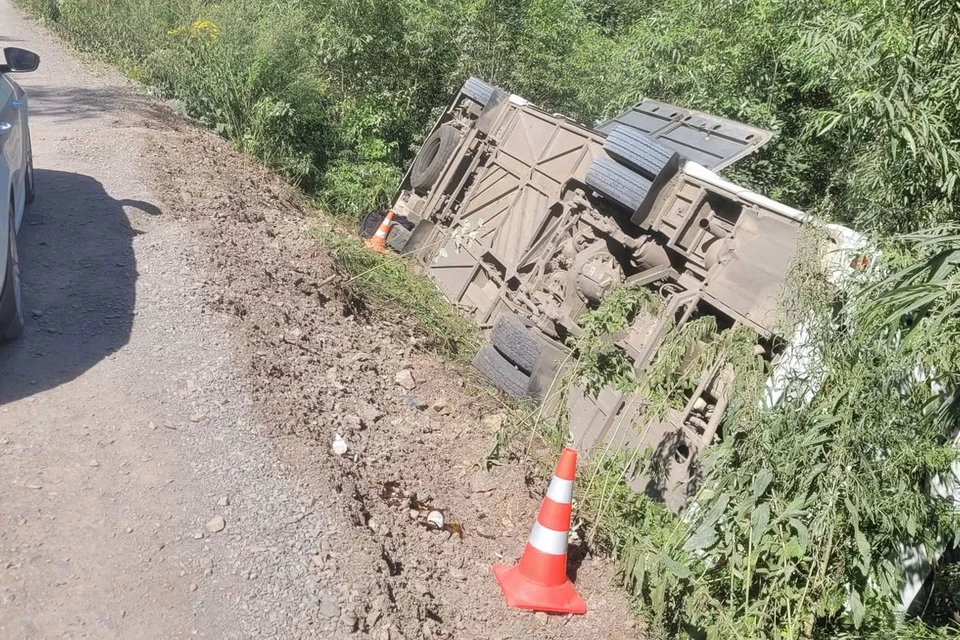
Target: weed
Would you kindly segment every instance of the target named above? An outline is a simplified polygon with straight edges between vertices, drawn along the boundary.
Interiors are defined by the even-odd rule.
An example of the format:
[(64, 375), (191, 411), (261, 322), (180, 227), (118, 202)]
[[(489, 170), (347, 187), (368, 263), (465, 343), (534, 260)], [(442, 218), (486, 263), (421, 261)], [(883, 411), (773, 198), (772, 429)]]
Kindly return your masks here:
[(654, 295), (647, 288), (626, 286), (617, 288), (595, 309), (583, 315), (578, 322), (581, 332), (574, 342), (576, 361), (572, 378), (593, 398), (606, 385), (622, 390), (630, 389), (635, 381), (631, 364), (622, 350), (613, 347), (611, 336), (627, 328), (637, 313), (642, 310), (655, 314), (661, 305)]
[(518, 441), (518, 436), (524, 433), (539, 433), (545, 429), (538, 421), (542, 420), (539, 406), (528, 400), (520, 400), (507, 407), (502, 421), (491, 443), (480, 462), (480, 466), (487, 469), (500, 464), (506, 459), (518, 459), (527, 452), (512, 446)]
[(489, 446), (478, 464), (483, 469), (488, 470), (493, 467), (502, 464), (504, 460), (510, 459), (509, 448), (511, 444), (523, 429), (523, 422), (516, 419), (516, 415), (510, 415), (505, 418), (496, 432)]
[(365, 303), (414, 320), (428, 339), (428, 344), (459, 362), (469, 362), (479, 347), (479, 337), (476, 325), (456, 312), (428, 278), (414, 273), (405, 258), (392, 254), (382, 255), (368, 250), (358, 239), (322, 225), (314, 234), (346, 277), (345, 285), (353, 295)]

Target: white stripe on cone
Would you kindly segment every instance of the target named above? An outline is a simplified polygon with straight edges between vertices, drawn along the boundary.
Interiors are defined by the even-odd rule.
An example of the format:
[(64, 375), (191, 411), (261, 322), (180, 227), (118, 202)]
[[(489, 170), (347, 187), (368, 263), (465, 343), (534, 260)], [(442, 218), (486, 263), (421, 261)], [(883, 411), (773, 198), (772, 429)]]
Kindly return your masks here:
[(568, 540), (568, 532), (554, 530), (546, 527), (537, 522), (535, 522), (529, 538), (529, 542), (531, 546), (544, 553), (552, 555), (561, 555), (566, 553)]
[(551, 481), (546, 496), (555, 502), (562, 504), (569, 504), (572, 502), (573, 490), (573, 481), (564, 479), (554, 476)]

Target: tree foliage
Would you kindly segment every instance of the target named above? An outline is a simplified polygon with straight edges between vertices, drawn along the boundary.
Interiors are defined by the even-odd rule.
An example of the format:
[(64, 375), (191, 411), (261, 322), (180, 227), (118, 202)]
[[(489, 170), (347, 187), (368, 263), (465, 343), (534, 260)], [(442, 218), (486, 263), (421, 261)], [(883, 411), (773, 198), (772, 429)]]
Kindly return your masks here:
[[(766, 150), (731, 170), (732, 176), (786, 203), (876, 232), (905, 232), (956, 219), (960, 88), (960, 8), (954, 0), (798, 0), (728, 0), (720, 4), (693, 0), (402, 0), (238, 0), (234, 2), (119, 0), (23, 0), (84, 47), (105, 53), (169, 96), (181, 100), (189, 112), (308, 188), (322, 192), (332, 180), (343, 190), (343, 165), (370, 165), (359, 173), (379, 178), (358, 182), (350, 202), (377, 200), (380, 176), (391, 170), (398, 176), (439, 112), (465, 77), (474, 73), (551, 109), (593, 123), (648, 95), (773, 129), (778, 135)], [(205, 37), (190, 26), (205, 19), (217, 26), (217, 38)]]

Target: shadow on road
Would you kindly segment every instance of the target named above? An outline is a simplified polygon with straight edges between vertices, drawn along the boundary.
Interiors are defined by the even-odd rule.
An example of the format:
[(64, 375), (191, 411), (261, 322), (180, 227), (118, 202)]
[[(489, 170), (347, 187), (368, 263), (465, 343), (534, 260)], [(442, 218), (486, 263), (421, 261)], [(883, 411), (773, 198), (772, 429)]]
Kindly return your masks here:
[[(159, 113), (163, 113), (163, 109), (146, 101), (141, 95), (116, 87), (74, 87), (31, 85), (27, 87), (30, 103), (31, 118), (44, 118), (52, 122), (67, 122), (75, 124), (79, 121), (96, 117), (107, 112), (130, 111), (149, 117)], [(30, 79), (24, 81), (25, 88)]]
[(0, 406), (73, 380), (127, 343), (131, 334), (135, 304), (136, 261), (131, 240), (139, 233), (131, 227), (123, 207), (134, 207), (152, 215), (161, 213), (156, 206), (141, 201), (112, 199), (97, 180), (80, 174), (37, 169), (36, 173), (37, 199), (26, 211), (19, 234), (27, 320), (26, 331), (16, 342), (0, 346)]

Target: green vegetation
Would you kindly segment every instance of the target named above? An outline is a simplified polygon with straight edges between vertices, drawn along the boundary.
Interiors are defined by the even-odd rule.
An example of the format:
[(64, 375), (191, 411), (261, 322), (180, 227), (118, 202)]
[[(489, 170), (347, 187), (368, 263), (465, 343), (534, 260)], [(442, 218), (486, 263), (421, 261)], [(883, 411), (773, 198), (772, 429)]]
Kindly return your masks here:
[(359, 239), (341, 234), (326, 227), (320, 227), (316, 232), (317, 237), (337, 266), (347, 277), (344, 284), (360, 302), (365, 305), (416, 318), (418, 327), (425, 333), (428, 344), (457, 360), (468, 363), (479, 347), (479, 333), (475, 324), (459, 314), (444, 300), (434, 284), (425, 277), (411, 272), (408, 263), (402, 258), (392, 254), (382, 255), (367, 249)]
[[(19, 0), (78, 47), (105, 57), (319, 199), (332, 214), (349, 224), (388, 197), (432, 123), (465, 77), (473, 73), (544, 106), (590, 123), (648, 95), (775, 130), (777, 137), (766, 149), (730, 170), (731, 177), (781, 201), (873, 234), (884, 254), (873, 283), (860, 295), (837, 292), (804, 260), (786, 305), (785, 336), (802, 323), (810, 332), (821, 378), (809, 388), (791, 388), (774, 408), (760, 403), (765, 370), (746, 331), (722, 332), (704, 318), (672, 332), (650, 370), (637, 378), (605, 339), (653, 301), (626, 289), (584, 320), (575, 375), (593, 392), (607, 383), (646, 394), (649, 416), (664, 411), (691, 387), (687, 356), (693, 343), (708, 344), (696, 357), (730, 362), (740, 374), (724, 423), (724, 441), (709, 457), (695, 513), (682, 521), (626, 488), (625, 475), (654, 463), (648, 452), (612, 452), (595, 460), (579, 490), (579, 513), (591, 542), (618, 557), (625, 585), (661, 635), (711, 638), (944, 637), (958, 632), (899, 624), (893, 613), (897, 590), (896, 544), (907, 541), (929, 547), (957, 535), (957, 516), (926, 489), (957, 455), (944, 438), (960, 413), (960, 235), (948, 224), (960, 222), (957, 182), (960, 171), (960, 4), (947, 0), (731, 0), (725, 3), (679, 0), (238, 0), (218, 3), (199, 0)], [(475, 331), (397, 258), (382, 258), (324, 227), (318, 236), (365, 301), (416, 316), (434, 342), (459, 358), (472, 354)], [(490, 453), (494, 458), (523, 427), (552, 445), (563, 432), (535, 410), (505, 427)], [(957, 577), (946, 571), (940, 602), (955, 603)], [(929, 618), (950, 623), (950, 612)]]
[(595, 396), (603, 386), (610, 385), (621, 390), (628, 390), (632, 385), (632, 364), (622, 351), (610, 348), (608, 337), (627, 328), (635, 315), (642, 309), (654, 312), (661, 306), (655, 295), (646, 288), (638, 287), (619, 287), (594, 310), (580, 320), (582, 332), (575, 341), (576, 363), (573, 372), (574, 380), (588, 393)]
[(960, 8), (949, 0), (860, 0), (840, 3), (823, 0), (734, 0), (721, 6), (696, 0), (361, 0), (237, 0), (217, 3), (201, 0), (19, 0), (80, 47), (106, 56), (166, 97), (180, 100), (188, 113), (307, 189), (323, 196), (332, 212), (353, 219), (391, 190), (442, 107), (467, 75), (476, 74), (551, 109), (589, 122), (609, 115), (647, 95), (774, 129), (778, 136), (768, 149), (734, 169), (734, 177), (779, 200), (873, 232), (906, 232), (957, 219), (960, 122)]
[[(617, 555), (625, 583), (642, 602), (655, 630), (665, 636), (721, 638), (902, 637), (955, 637), (958, 628), (935, 630), (920, 624), (902, 626), (894, 613), (899, 600), (900, 568), (897, 543), (921, 545), (932, 553), (944, 540), (960, 540), (960, 517), (951, 504), (929, 492), (930, 479), (944, 474), (959, 455), (947, 439), (958, 419), (957, 368), (960, 331), (960, 236), (945, 229), (898, 238), (883, 247), (888, 272), (855, 294), (828, 285), (811, 248), (798, 264), (784, 326), (804, 326), (811, 336), (815, 378), (795, 381), (773, 407), (763, 401), (765, 367), (752, 348), (756, 339), (745, 331), (716, 332), (709, 316), (695, 320), (668, 337), (648, 372), (626, 382), (649, 398), (647, 416), (681, 404), (696, 381), (685, 377), (715, 359), (732, 365), (738, 373), (724, 424), (724, 440), (705, 457), (705, 480), (691, 499), (698, 506), (681, 521), (640, 496), (629, 496), (624, 480), (632, 473), (657, 471), (650, 452), (613, 452), (597, 460), (581, 497), (580, 515), (600, 525), (592, 541)], [(939, 579), (940, 601), (952, 604), (956, 586), (949, 570)], [(592, 364), (592, 374), (624, 387), (622, 372)], [(955, 610), (928, 612), (927, 618), (956, 625)], [(609, 310), (597, 310), (606, 326), (622, 326), (628, 316), (611, 320)], [(693, 344), (704, 344), (694, 357), (704, 363), (690, 364)]]

